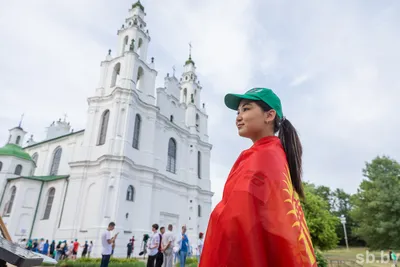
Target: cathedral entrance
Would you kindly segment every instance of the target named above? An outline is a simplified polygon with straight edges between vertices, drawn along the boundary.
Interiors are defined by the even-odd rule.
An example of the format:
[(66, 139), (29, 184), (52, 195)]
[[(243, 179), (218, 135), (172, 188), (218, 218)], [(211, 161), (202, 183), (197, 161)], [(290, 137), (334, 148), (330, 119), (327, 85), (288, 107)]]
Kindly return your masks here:
[(179, 231), (179, 215), (165, 212), (160, 212), (160, 227), (163, 226), (166, 228), (167, 228), (169, 224), (172, 224), (174, 232)]

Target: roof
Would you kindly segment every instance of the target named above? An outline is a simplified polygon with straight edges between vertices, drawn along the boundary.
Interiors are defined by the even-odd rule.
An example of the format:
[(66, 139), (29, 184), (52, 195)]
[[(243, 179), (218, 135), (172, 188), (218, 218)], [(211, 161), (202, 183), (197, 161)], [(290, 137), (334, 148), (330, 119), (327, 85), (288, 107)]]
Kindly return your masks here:
[(59, 136), (51, 139), (45, 140), (41, 142), (36, 143), (28, 146), (24, 147), (24, 149), (33, 147), (39, 145), (49, 142), (59, 139), (70, 136), (76, 134), (84, 132), (86, 130), (82, 129), (84, 130), (81, 130), (71, 133), (64, 135)]
[(27, 160), (32, 161), (32, 160), (31, 156), (27, 153), (19, 146), (14, 144), (9, 143), (4, 146), (0, 148), (0, 155), (8, 156), (12, 156), (23, 159)]
[(185, 63), (185, 65), (187, 65), (191, 63), (194, 65), (195, 65), (195, 63), (192, 59), (190, 55), (189, 58)]
[(37, 181), (48, 182), (63, 179), (65, 179), (69, 178), (69, 175), (53, 175), (51, 176), (21, 176), (13, 178), (8, 178), (8, 180), (24, 179), (35, 180)]
[(139, 7), (144, 13), (144, 7), (140, 2), (140, 0), (139, 0), (134, 4), (132, 5), (132, 9), (136, 7)]

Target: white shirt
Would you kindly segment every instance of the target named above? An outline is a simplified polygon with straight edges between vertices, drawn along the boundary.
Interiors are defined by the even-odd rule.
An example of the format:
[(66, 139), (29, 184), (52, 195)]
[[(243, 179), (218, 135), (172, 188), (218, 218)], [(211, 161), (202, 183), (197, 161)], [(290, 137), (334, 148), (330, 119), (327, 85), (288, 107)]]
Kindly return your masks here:
[(204, 244), (204, 243), (203, 239), (198, 239), (198, 243), (197, 246), (198, 244), (198, 249), (202, 249), (202, 248)]
[(168, 231), (164, 233), (163, 236), (162, 240), (162, 244), (164, 248), (168, 245), (169, 242), (171, 242), (169, 248), (170, 249), (172, 249), (174, 247), (175, 243), (175, 238), (174, 234), (170, 231)]
[(155, 232), (151, 237), (148, 245), (149, 251), (148, 249), (148, 254), (149, 256), (153, 256), (157, 254), (158, 253), (158, 249), (160, 241), (160, 238), (159, 233)]
[(110, 240), (111, 238), (111, 232), (107, 230), (102, 234), (101, 238), (102, 246), (102, 255), (111, 255), (112, 251), (112, 244), (109, 244), (107, 240)]

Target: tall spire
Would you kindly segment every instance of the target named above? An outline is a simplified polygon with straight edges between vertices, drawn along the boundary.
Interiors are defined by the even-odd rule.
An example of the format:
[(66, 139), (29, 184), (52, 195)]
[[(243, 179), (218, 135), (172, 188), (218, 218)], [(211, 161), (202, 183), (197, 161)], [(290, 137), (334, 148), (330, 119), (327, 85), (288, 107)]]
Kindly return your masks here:
[(22, 120), (23, 122), (24, 112), (21, 116), (20, 121), (18, 127), (21, 128), (22, 128)]
[(191, 63), (194, 65), (195, 65), (195, 62), (193, 61), (191, 56), (192, 46), (191, 42), (189, 42), (189, 57), (187, 61), (186, 60), (185, 65), (187, 65)]

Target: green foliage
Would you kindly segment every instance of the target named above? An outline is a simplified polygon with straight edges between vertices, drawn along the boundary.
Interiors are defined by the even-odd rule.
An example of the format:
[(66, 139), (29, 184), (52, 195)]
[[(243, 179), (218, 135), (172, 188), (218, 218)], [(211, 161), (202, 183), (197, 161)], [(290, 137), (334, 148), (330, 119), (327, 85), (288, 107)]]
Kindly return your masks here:
[[(360, 238), (360, 237), (353, 234), (353, 228), (358, 227), (357, 223), (351, 215), (349, 211), (353, 208), (351, 202), (351, 195), (347, 193), (342, 189), (331, 190), (328, 186), (316, 186), (313, 184), (305, 183), (313, 192), (324, 200), (328, 204), (329, 210), (332, 215), (336, 217), (345, 216), (347, 221), (346, 224), (346, 229), (348, 238), (348, 242), (350, 246), (365, 246), (365, 241)], [(338, 245), (345, 246), (345, 239), (344, 232), (342, 224), (337, 224), (335, 229), (336, 233), (339, 239)]]
[(339, 223), (339, 219), (335, 216), (330, 213), (329, 208), (329, 203), (315, 193), (315, 187), (305, 184), (304, 188), (305, 192), (305, 200), (302, 204), (305, 216), (310, 233), (312, 241), (314, 246), (322, 250), (332, 249), (336, 247), (338, 242), (338, 238), (335, 231), (336, 227)]
[[(58, 262), (56, 266), (65, 267), (96, 267), (100, 266), (101, 260), (101, 258), (80, 258), (76, 260), (63, 260)], [(110, 260), (109, 267), (144, 267), (145, 263), (141, 262), (136, 259), (114, 258), (113, 256)]]
[(358, 226), (355, 230), (356, 234), (363, 238), (371, 249), (383, 249), (400, 247), (400, 204), (399, 200), (400, 184), (400, 164), (391, 158), (385, 156), (376, 158), (370, 163), (366, 163), (366, 168), (362, 171), (366, 178), (361, 183), (357, 194), (352, 197), (351, 201), (355, 208), (350, 213), (358, 223)]
[(321, 252), (322, 251), (316, 250), (315, 252), (316, 256), (317, 264), (318, 267), (328, 267), (328, 262), (327, 260)]
[[(197, 258), (195, 257), (187, 257), (185, 266), (188, 267), (197, 267), (198, 263)], [(175, 266), (178, 267), (180, 267), (180, 265), (179, 261), (178, 261)]]

